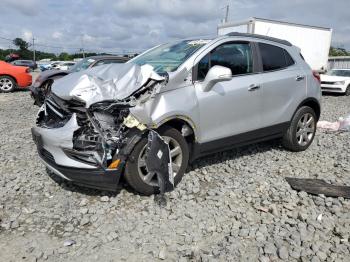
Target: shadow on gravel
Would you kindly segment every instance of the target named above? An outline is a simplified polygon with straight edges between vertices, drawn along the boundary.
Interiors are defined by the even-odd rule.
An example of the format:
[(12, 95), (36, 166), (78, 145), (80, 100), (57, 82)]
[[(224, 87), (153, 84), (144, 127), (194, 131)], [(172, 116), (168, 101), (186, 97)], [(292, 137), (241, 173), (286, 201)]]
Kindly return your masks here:
[[(241, 147), (217, 153), (212, 154), (198, 159), (191, 163), (185, 172), (193, 171), (195, 169), (205, 167), (210, 165), (222, 163), (228, 160), (233, 160), (238, 159), (245, 156), (253, 155), (259, 153), (263, 153), (271, 150), (286, 151), (281, 145), (280, 140), (274, 140), (270, 141), (264, 142)], [(46, 171), (49, 177), (63, 189), (66, 190), (90, 196), (100, 196), (117, 197), (123, 189), (135, 195), (141, 195), (131, 188), (124, 180), (122, 176), (115, 192), (111, 191), (107, 191), (89, 188), (87, 187), (81, 186), (65, 180), (56, 175), (51, 171), (46, 167)]]
[(28, 87), (24, 88), (17, 88), (13, 91), (12, 92), (12, 93), (23, 92), (29, 92), (30, 91)]
[(322, 92), (322, 96), (336, 97), (340, 97), (345, 96), (344, 94), (340, 93), (325, 92)]
[(66, 190), (90, 196), (100, 196), (117, 197), (121, 191), (123, 189), (135, 195), (140, 195), (139, 193), (134, 190), (124, 181), (123, 176), (122, 176), (118, 185), (116, 191), (108, 191), (90, 188), (89, 187), (81, 186), (72, 182), (66, 181), (55, 174), (47, 168), (46, 167), (46, 172), (49, 177), (63, 189)]
[(273, 140), (249, 145), (240, 147), (233, 149), (213, 154), (199, 158), (189, 165), (187, 172), (192, 171), (195, 169), (200, 168), (211, 165), (218, 164), (222, 163), (228, 160), (233, 160), (238, 159), (245, 156), (250, 156), (259, 153), (263, 153), (272, 150), (272, 149), (280, 151), (286, 151), (281, 144), (281, 140)]

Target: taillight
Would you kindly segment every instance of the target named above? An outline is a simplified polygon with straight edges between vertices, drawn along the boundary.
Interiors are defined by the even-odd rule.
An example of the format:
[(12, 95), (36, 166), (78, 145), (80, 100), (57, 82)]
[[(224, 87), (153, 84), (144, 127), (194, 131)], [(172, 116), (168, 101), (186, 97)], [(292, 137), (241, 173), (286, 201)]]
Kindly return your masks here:
[(28, 73), (30, 73), (30, 68), (26, 68), (25, 72)]
[(319, 83), (321, 82), (320, 75), (317, 71), (313, 71), (313, 75), (315, 79), (317, 79)]

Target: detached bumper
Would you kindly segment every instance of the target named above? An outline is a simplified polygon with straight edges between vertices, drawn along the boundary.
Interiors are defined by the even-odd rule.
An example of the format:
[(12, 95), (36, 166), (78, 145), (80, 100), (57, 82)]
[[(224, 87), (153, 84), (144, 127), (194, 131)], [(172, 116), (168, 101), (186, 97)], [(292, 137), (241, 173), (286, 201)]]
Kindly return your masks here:
[[(118, 169), (104, 169), (100, 167), (95, 167), (89, 166), (89, 168), (76, 167), (68, 166), (61, 165), (56, 163), (54, 156), (46, 149), (44, 144), (45, 138), (38, 132), (37, 128), (32, 128), (32, 133), (33, 139), (37, 146), (39, 156), (45, 165), (54, 173), (62, 178), (83, 186), (105, 190), (116, 191), (123, 168), (123, 163), (119, 165)], [(71, 165), (73, 160), (67, 156), (67, 160)], [(62, 162), (62, 155), (60, 160)]]
[(30, 94), (33, 99), (35, 103), (33, 104), (40, 106), (43, 104), (45, 97), (43, 91), (39, 88), (34, 86), (30, 86), (29, 89), (31, 94)]

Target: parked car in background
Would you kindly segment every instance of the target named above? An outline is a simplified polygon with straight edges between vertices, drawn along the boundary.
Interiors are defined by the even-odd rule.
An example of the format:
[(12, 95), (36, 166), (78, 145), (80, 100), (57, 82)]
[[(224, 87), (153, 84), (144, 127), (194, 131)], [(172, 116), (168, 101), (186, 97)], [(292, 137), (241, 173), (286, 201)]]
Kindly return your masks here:
[(347, 96), (350, 96), (350, 69), (333, 69), (325, 74), (321, 74), (321, 87), (322, 91), (327, 92), (342, 93)]
[(5, 92), (5, 93), (14, 91), (17, 87), (22, 88), (24, 88), (31, 85), (32, 81), (32, 77), (30, 73), (29, 74), (30, 71), (28, 67), (16, 66), (13, 65), (2, 61), (0, 61), (0, 92)]
[(34, 83), (30, 88), (31, 92), (31, 95), (34, 100), (36, 105), (41, 106), (44, 100), (46, 95), (50, 90), (51, 86), (55, 80), (65, 76), (71, 73), (77, 72), (93, 67), (105, 64), (118, 63), (124, 63), (130, 59), (118, 56), (107, 55), (109, 56), (96, 56), (88, 57), (83, 59), (78, 62), (67, 71), (63, 70), (48, 70), (39, 74)]
[(39, 112), (36, 126), (32, 130), (33, 138), (37, 145), (39, 155), (49, 169), (62, 178), (87, 186), (116, 191), (118, 181), (123, 173), (126, 180), (136, 191), (147, 195), (163, 191), (165, 185), (176, 185), (181, 181), (189, 161), (210, 153), (261, 141), (280, 138), (284, 147), (292, 151), (304, 151), (311, 145), (315, 135), (317, 122), (320, 116), (320, 104), (321, 92), (319, 79), (300, 55), (300, 50), (287, 41), (274, 38), (248, 34), (233, 33), (213, 39), (202, 39), (184, 40), (159, 46), (149, 50), (126, 63), (93, 68), (66, 76), (53, 84), (52, 91)]
[(52, 66), (52, 69), (63, 70), (67, 71), (68, 70), (73, 66), (77, 63), (76, 62), (72, 62), (71, 61), (67, 62), (63, 62), (56, 64)]
[(23, 66), (31, 68), (33, 70), (35, 70), (37, 67), (37, 63), (35, 61), (29, 60), (16, 60), (10, 63), (14, 64), (12, 65), (19, 66)]

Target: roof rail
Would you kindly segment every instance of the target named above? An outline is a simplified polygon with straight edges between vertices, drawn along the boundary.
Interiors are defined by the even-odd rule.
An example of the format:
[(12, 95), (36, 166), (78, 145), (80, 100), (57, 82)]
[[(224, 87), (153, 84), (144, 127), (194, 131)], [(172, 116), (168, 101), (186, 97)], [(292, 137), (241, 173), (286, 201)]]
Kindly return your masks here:
[(232, 32), (225, 35), (230, 36), (246, 37), (250, 37), (257, 38), (274, 42), (282, 44), (288, 46), (292, 46), (292, 45), (289, 41), (276, 38), (262, 35), (257, 34), (243, 33), (236, 32)]

